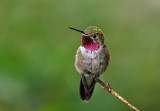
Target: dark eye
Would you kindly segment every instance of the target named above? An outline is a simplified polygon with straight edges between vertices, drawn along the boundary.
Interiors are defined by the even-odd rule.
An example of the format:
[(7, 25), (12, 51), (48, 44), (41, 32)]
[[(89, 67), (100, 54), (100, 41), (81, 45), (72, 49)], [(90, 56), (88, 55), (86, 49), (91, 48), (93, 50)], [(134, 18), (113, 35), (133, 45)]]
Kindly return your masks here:
[(96, 38), (96, 35), (93, 35), (93, 38)]

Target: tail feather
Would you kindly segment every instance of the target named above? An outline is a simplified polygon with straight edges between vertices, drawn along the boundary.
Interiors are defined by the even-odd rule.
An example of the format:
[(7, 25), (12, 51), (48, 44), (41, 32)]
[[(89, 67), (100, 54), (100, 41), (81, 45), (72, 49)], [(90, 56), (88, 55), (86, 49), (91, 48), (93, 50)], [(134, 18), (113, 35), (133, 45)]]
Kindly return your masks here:
[(82, 75), (80, 83), (80, 96), (83, 101), (87, 101), (91, 98), (94, 88), (96, 81), (94, 80), (93, 79), (91, 84), (88, 84), (86, 79), (85, 76)]

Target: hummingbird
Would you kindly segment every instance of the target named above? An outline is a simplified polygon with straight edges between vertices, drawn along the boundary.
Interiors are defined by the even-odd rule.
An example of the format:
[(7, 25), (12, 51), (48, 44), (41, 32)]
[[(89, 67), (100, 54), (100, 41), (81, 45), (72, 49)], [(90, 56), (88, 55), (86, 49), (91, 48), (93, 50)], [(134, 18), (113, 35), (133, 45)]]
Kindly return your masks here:
[(81, 77), (80, 84), (79, 92), (81, 100), (86, 102), (91, 98), (96, 82), (96, 80), (90, 75), (93, 74), (98, 78), (102, 73), (106, 71), (106, 70), (109, 65), (110, 59), (110, 55), (109, 51), (107, 47), (104, 43), (104, 36), (102, 30), (95, 26), (91, 26), (89, 27), (88, 27), (83, 31), (70, 27), (69, 28), (71, 29), (79, 32), (82, 33), (81, 40), (81, 45), (78, 49), (75, 58), (75, 64), (76, 70), (80, 73)]

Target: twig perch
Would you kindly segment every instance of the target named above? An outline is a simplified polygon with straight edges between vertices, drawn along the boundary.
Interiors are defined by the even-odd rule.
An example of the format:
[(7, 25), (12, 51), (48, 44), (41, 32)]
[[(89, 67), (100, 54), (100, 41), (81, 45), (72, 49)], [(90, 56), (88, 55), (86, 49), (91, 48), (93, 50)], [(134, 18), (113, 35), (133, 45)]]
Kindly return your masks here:
[(113, 95), (119, 99), (129, 107), (135, 111), (140, 111), (140, 110), (136, 108), (136, 107), (131, 104), (121, 96), (115, 91), (113, 90), (109, 84), (109, 83), (106, 84), (103, 82), (93, 74), (92, 75), (92, 76), (95, 80), (96, 81), (102, 85), (103, 86), (102, 89), (104, 89), (104, 90), (109, 92), (109, 93)]

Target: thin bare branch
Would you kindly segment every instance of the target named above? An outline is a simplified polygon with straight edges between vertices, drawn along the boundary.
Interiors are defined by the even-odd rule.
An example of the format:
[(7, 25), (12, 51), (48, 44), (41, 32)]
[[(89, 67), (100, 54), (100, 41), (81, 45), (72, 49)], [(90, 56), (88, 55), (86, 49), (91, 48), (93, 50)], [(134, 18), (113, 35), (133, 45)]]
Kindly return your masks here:
[(96, 78), (98, 77), (93, 74), (91, 74), (92, 76), (95, 80), (96, 81), (102, 85), (103, 86), (102, 89), (103, 89), (116, 97), (124, 103), (129, 107), (135, 111), (140, 111), (140, 110), (136, 108), (136, 107), (131, 104), (121, 96), (115, 91), (113, 90), (109, 84), (109, 83), (106, 84), (103, 82), (98, 78)]

